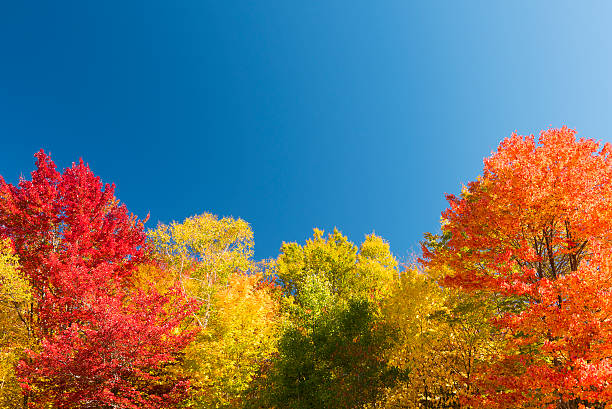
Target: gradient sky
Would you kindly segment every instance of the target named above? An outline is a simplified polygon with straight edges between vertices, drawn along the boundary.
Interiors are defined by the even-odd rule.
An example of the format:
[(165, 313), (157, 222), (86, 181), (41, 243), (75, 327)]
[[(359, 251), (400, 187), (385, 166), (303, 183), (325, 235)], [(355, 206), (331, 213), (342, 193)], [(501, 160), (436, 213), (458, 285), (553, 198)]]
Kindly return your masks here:
[(455, 193), (482, 171), (482, 161), (510, 132), (537, 133), (545, 127), (567, 125), (578, 130), (579, 135), (612, 142), (612, 2), (487, 1), (234, 1), (77, 1), (4, 1), (0, 7), (0, 174), (13, 183), (33, 170), (33, 153), (44, 147), (62, 169), (82, 157), (104, 181), (117, 184), (117, 197), (139, 216), (152, 215), (148, 227), (204, 212), (240, 217), (250, 222), (255, 232), (256, 258), (275, 257), (283, 240), (303, 242), (316, 226), (328, 230), (336, 226), (357, 243), (372, 230), (389, 240), (395, 253), (404, 260), (417, 251), (424, 232), (438, 230), (440, 213), (445, 207), (444, 193)]

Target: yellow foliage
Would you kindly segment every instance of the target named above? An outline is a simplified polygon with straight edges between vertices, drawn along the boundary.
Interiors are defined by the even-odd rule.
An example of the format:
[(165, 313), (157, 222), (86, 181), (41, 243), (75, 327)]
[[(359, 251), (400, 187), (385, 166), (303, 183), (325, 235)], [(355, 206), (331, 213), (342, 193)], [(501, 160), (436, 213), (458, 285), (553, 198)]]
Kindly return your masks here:
[(213, 408), (239, 406), (240, 401), (262, 366), (266, 364), (276, 351), (276, 342), (278, 334), (279, 304), (271, 283), (267, 282), (253, 260), (253, 233), (248, 223), (240, 219), (220, 218), (207, 213), (188, 218), (182, 223), (160, 224), (149, 236), (162, 263), (163, 269), (150, 266), (141, 269), (142, 279), (152, 281), (158, 290), (167, 288), (177, 281), (187, 295), (200, 301), (203, 305), (195, 318), (201, 330), (197, 338), (187, 349), (183, 369), (192, 379), (193, 392), (187, 406), (199, 408)]
[(398, 343), (390, 358), (390, 363), (407, 373), (407, 379), (388, 392), (386, 407), (425, 408), (429, 407), (444, 408), (455, 407), (460, 398), (475, 393), (471, 384), (478, 367), (478, 363), (495, 357), (502, 346), (500, 338), (489, 322), (494, 304), (492, 299), (484, 294), (468, 295), (460, 291), (441, 288), (434, 279), (435, 272), (425, 275), (412, 268), (403, 273), (394, 292), (385, 304), (384, 310), (388, 321), (396, 326), (399, 331)]
[(234, 219), (230, 217), (220, 218), (211, 214), (206, 213), (188, 218), (182, 223), (173, 222), (169, 225), (160, 224), (155, 231), (151, 231), (148, 235), (161, 259), (166, 263), (168, 271), (178, 280), (186, 294), (202, 302), (203, 306), (197, 318), (201, 327), (206, 327), (210, 316), (212, 304), (212, 298), (217, 288), (226, 284), (230, 276), (234, 273), (244, 273), (252, 269), (254, 264), (251, 258), (253, 254), (253, 233), (248, 223), (241, 219)]
[(374, 234), (368, 235), (359, 248), (349, 240), (336, 229), (325, 238), (322, 230), (314, 229), (314, 237), (306, 241), (305, 245), (301, 246), (296, 243), (283, 243), (281, 253), (276, 262), (276, 270), (287, 294), (293, 294), (298, 291), (300, 286), (311, 281), (310, 276), (315, 276), (320, 280), (328, 282), (332, 293), (345, 301), (355, 296), (373, 299), (380, 299), (386, 294), (398, 273), (397, 269), (398, 263), (390, 251), (389, 244), (383, 239)]
[(394, 283), (398, 277), (398, 263), (390, 250), (389, 243), (380, 237), (372, 233), (366, 236), (365, 240), (360, 246), (356, 268), (357, 274), (353, 286), (359, 291), (367, 293), (374, 298), (381, 299), (389, 295)]
[(191, 346), (187, 353), (187, 366), (194, 377), (194, 387), (197, 392), (193, 399), (195, 407), (206, 408), (229, 407), (239, 407), (245, 393), (262, 366), (268, 362), (276, 351), (276, 343), (279, 331), (279, 304), (272, 287), (259, 273), (250, 275), (242, 274), (234, 274), (229, 279), (228, 285), (216, 293), (210, 322), (197, 342)]
[(177, 277), (173, 274), (168, 272), (168, 270), (160, 266), (153, 264), (141, 264), (130, 278), (130, 282), (135, 288), (147, 291), (148, 290), (155, 290), (161, 294), (165, 294), (177, 284)]
[(18, 261), (11, 248), (9, 240), (0, 241), (0, 408), (13, 408), (21, 406), (22, 394), (14, 374), (14, 367), (32, 340), (32, 331), (29, 311), (33, 308), (31, 288), (28, 281), (20, 274)]

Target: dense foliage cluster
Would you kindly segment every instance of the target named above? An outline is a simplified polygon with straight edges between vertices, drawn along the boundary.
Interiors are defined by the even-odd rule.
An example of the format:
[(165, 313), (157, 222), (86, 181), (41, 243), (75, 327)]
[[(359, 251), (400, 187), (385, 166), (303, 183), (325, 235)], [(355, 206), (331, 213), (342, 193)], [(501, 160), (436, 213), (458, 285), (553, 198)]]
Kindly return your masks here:
[(82, 161), (59, 173), (50, 157), (40, 150), (32, 176), (13, 185), (0, 178), (0, 408), (161, 408), (441, 408), (604, 408), (612, 406), (612, 147), (587, 139), (577, 139), (573, 130), (563, 128), (544, 131), (539, 137), (512, 135), (485, 162), (483, 174), (464, 188), (459, 196), (448, 195), (449, 208), (443, 212), (440, 234), (425, 234), (421, 260), (401, 265), (384, 239), (371, 233), (358, 246), (337, 230), (327, 234), (317, 229), (306, 243), (284, 243), (276, 260), (253, 260), (253, 232), (246, 221), (206, 213), (146, 231), (142, 222), (114, 197), (114, 185), (104, 185)]

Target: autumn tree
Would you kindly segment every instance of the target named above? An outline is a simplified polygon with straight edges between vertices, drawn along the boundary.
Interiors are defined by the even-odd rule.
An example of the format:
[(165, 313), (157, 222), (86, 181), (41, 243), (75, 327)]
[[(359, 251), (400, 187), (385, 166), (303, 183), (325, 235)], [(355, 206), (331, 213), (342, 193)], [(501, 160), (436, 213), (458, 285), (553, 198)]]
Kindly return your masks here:
[(248, 223), (243, 220), (229, 217), (219, 218), (214, 215), (206, 213), (201, 215), (190, 217), (181, 223), (161, 224), (149, 234), (165, 271), (179, 281), (186, 294), (199, 300), (201, 308), (194, 313), (194, 325), (200, 329), (199, 335), (186, 351), (184, 370), (192, 377), (193, 387), (188, 403), (191, 407), (204, 408), (241, 407), (242, 402), (254, 379), (275, 353), (279, 329), (279, 298), (272, 282), (264, 276), (261, 263), (253, 262), (253, 233)]
[(385, 353), (392, 345), (392, 334), (381, 318), (380, 300), (397, 272), (397, 262), (390, 251), (388, 243), (374, 235), (368, 236), (359, 249), (337, 230), (325, 237), (323, 231), (315, 229), (314, 237), (301, 246), (296, 243), (284, 243), (276, 263), (276, 275), (285, 295), (284, 307), (289, 316), (289, 322), (279, 342), (279, 355), (270, 374), (267, 395), (269, 406), (280, 408), (355, 408), (376, 402), (386, 387), (393, 383), (396, 374), (387, 364)]
[(130, 282), (137, 265), (149, 259), (143, 224), (114, 198), (114, 185), (104, 185), (82, 161), (60, 173), (48, 155), (41, 151), (35, 155), (37, 159), (31, 180), (21, 179), (17, 187), (0, 179), (0, 235), (11, 240), (19, 259), (20, 271), (31, 284), (33, 301), (24, 312), (38, 342), (31, 350), (28, 358), (21, 361), (19, 371), (25, 394), (25, 400), (31, 407), (94, 408), (159, 408), (174, 404), (183, 397), (188, 382), (161, 376), (166, 366), (173, 363), (191, 338), (190, 334), (181, 330), (182, 320), (191, 312), (188, 300), (170, 305), (168, 296), (152, 291), (140, 291)]
[(248, 223), (241, 219), (234, 219), (230, 217), (220, 218), (209, 213), (186, 218), (182, 223), (174, 222), (168, 225), (160, 223), (156, 229), (149, 232), (149, 236), (159, 258), (165, 265), (169, 273), (175, 276), (180, 283), (186, 294), (200, 301), (201, 307), (195, 317), (201, 327), (206, 327), (212, 310), (215, 291), (227, 283), (232, 273), (245, 273), (253, 269), (253, 233)]
[(18, 260), (11, 247), (10, 240), (0, 241), (0, 382), (0, 408), (7, 409), (18, 407), (22, 404), (22, 394), (15, 373), (15, 366), (23, 354), (26, 348), (30, 347), (33, 340), (33, 333), (28, 313), (30, 305), (33, 301), (31, 288), (27, 279), (20, 273)]
[(316, 277), (320, 280), (326, 282), (334, 296), (339, 300), (347, 300), (353, 297), (371, 298), (378, 300), (388, 294), (394, 280), (398, 274), (398, 263), (390, 250), (389, 243), (375, 234), (367, 235), (364, 241), (359, 247), (350, 241), (336, 229), (325, 238), (323, 230), (314, 229), (314, 236), (306, 242), (303, 246), (296, 243), (283, 243), (276, 265), (276, 272), (282, 288), (286, 295), (300, 295), (302, 286), (306, 285), (310, 282), (308, 277)]
[(590, 139), (577, 139), (573, 130), (564, 127), (541, 132), (540, 137), (513, 135), (502, 142), (496, 152), (485, 160), (483, 175), (466, 187), (460, 196), (447, 195), (450, 207), (443, 213), (442, 236), (438, 244), (424, 247), (424, 259), (429, 267), (447, 266), (453, 273), (446, 278), (446, 284), (474, 291), (487, 291), (505, 301), (495, 321), (506, 337), (507, 344), (499, 363), (488, 368), (487, 374), (477, 382), (481, 395), (478, 406), (505, 407), (600, 408), (612, 400), (611, 322), (612, 304), (612, 272), (610, 263), (612, 252), (612, 161), (610, 144), (601, 145)]
[(398, 383), (386, 394), (383, 407), (390, 408), (454, 409), (464, 407), (461, 401), (478, 392), (471, 389), (472, 380), (478, 376), (477, 367), (486, 362), (495, 361), (503, 345), (497, 330), (489, 321), (495, 310), (495, 304), (486, 294), (478, 293), (470, 294), (457, 289), (441, 287), (437, 280), (439, 272), (421, 271), (414, 265), (403, 271), (391, 295), (385, 300), (384, 315), (387, 322), (396, 329), (397, 339), (389, 353), (390, 364), (398, 368), (403, 375)]
[(200, 408), (240, 408), (251, 388), (253, 381), (275, 355), (280, 326), (278, 297), (274, 294), (273, 284), (258, 273), (248, 275), (239, 273), (231, 276), (227, 285), (215, 294), (213, 310), (209, 323), (197, 341), (188, 348), (187, 368), (199, 388), (191, 400), (193, 406)]

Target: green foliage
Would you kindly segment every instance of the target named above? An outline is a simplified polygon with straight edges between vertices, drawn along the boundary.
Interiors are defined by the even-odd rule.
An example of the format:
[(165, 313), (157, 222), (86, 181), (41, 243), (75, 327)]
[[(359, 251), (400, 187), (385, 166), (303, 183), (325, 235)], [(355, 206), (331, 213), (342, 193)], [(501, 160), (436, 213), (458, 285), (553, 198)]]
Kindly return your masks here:
[(351, 299), (346, 308), (331, 311), (315, 320), (311, 328), (292, 327), (286, 330), (279, 344), (279, 356), (271, 378), (270, 401), (275, 408), (357, 408), (378, 400), (385, 388), (393, 383), (396, 374), (394, 370), (388, 366), (385, 357), (385, 352), (391, 345), (392, 334), (387, 326), (380, 322), (375, 309), (368, 301)]
[[(200, 302), (183, 315), (175, 332), (198, 333), (191, 344), (173, 352), (174, 364), (152, 369), (142, 377), (158, 379), (140, 393), (144, 399), (165, 393), (166, 380), (189, 379), (191, 390), (178, 398), (174, 406), (199, 409), (277, 408), (307, 409), (314, 408), (458, 408), (479, 392), (473, 380), (484, 367), (508, 365), (497, 358), (504, 345), (502, 334), (491, 324), (491, 318), (506, 313), (518, 313), (525, 309), (526, 298), (518, 293), (503, 297), (484, 291), (465, 293), (461, 289), (441, 287), (442, 277), (454, 277), (448, 263), (439, 263), (425, 272), (412, 268), (401, 272), (388, 242), (372, 233), (358, 246), (336, 229), (328, 235), (318, 228), (305, 244), (283, 243), (277, 259), (266, 264), (253, 261), (253, 231), (246, 221), (206, 213), (167, 225), (161, 224), (147, 235), (149, 248), (142, 243), (136, 247), (142, 251), (152, 249), (155, 257), (134, 261), (134, 271), (125, 284), (136, 294), (156, 293), (167, 301), (158, 313), (171, 319), (173, 306), (195, 298)], [(1, 241), (0, 252), (0, 409), (24, 406), (14, 367), (27, 348), (36, 349), (37, 320), (30, 283), (22, 275), (9, 241)], [(441, 236), (425, 234), (424, 253), (458, 257), (457, 266), (479, 266), (479, 251), (467, 246), (450, 250), (452, 236), (444, 226)], [(22, 257), (21, 261), (43, 282), (47, 273)], [(48, 382), (61, 378), (63, 351), (57, 351), (58, 368)], [(75, 244), (82, 245), (81, 236), (92, 233), (90, 228), (72, 236)], [(123, 320), (144, 310), (145, 298)], [(67, 259), (62, 274), (71, 273), (74, 259)], [(110, 348), (109, 357), (115, 353), (106, 341), (97, 349)], [(150, 327), (162, 330), (167, 321), (161, 322)], [(470, 191), (465, 189), (462, 198), (471, 200)], [(46, 292), (35, 299), (49, 301)], [(461, 261), (464, 256), (473, 258), (467, 265)], [(57, 395), (66, 395), (66, 389), (57, 388)], [(57, 316), (61, 319), (65, 311), (76, 312), (72, 306)], [(34, 244), (46, 238), (31, 237)], [(82, 402), (75, 391), (76, 400), (65, 402)], [(33, 391), (44, 396), (45, 390)]]
[(397, 263), (385, 241), (374, 235), (367, 236), (365, 242), (358, 248), (337, 230), (325, 237), (322, 230), (315, 229), (314, 237), (301, 246), (295, 243), (284, 244), (276, 264), (276, 271), (285, 297), (284, 304), (290, 320), (278, 345), (279, 354), (270, 372), (263, 396), (267, 401), (259, 401), (254, 406), (284, 408), (358, 408), (377, 401), (387, 387), (393, 384), (397, 372), (388, 366), (386, 353), (392, 345), (393, 334), (380, 315), (379, 301), (394, 278), (398, 276)]

